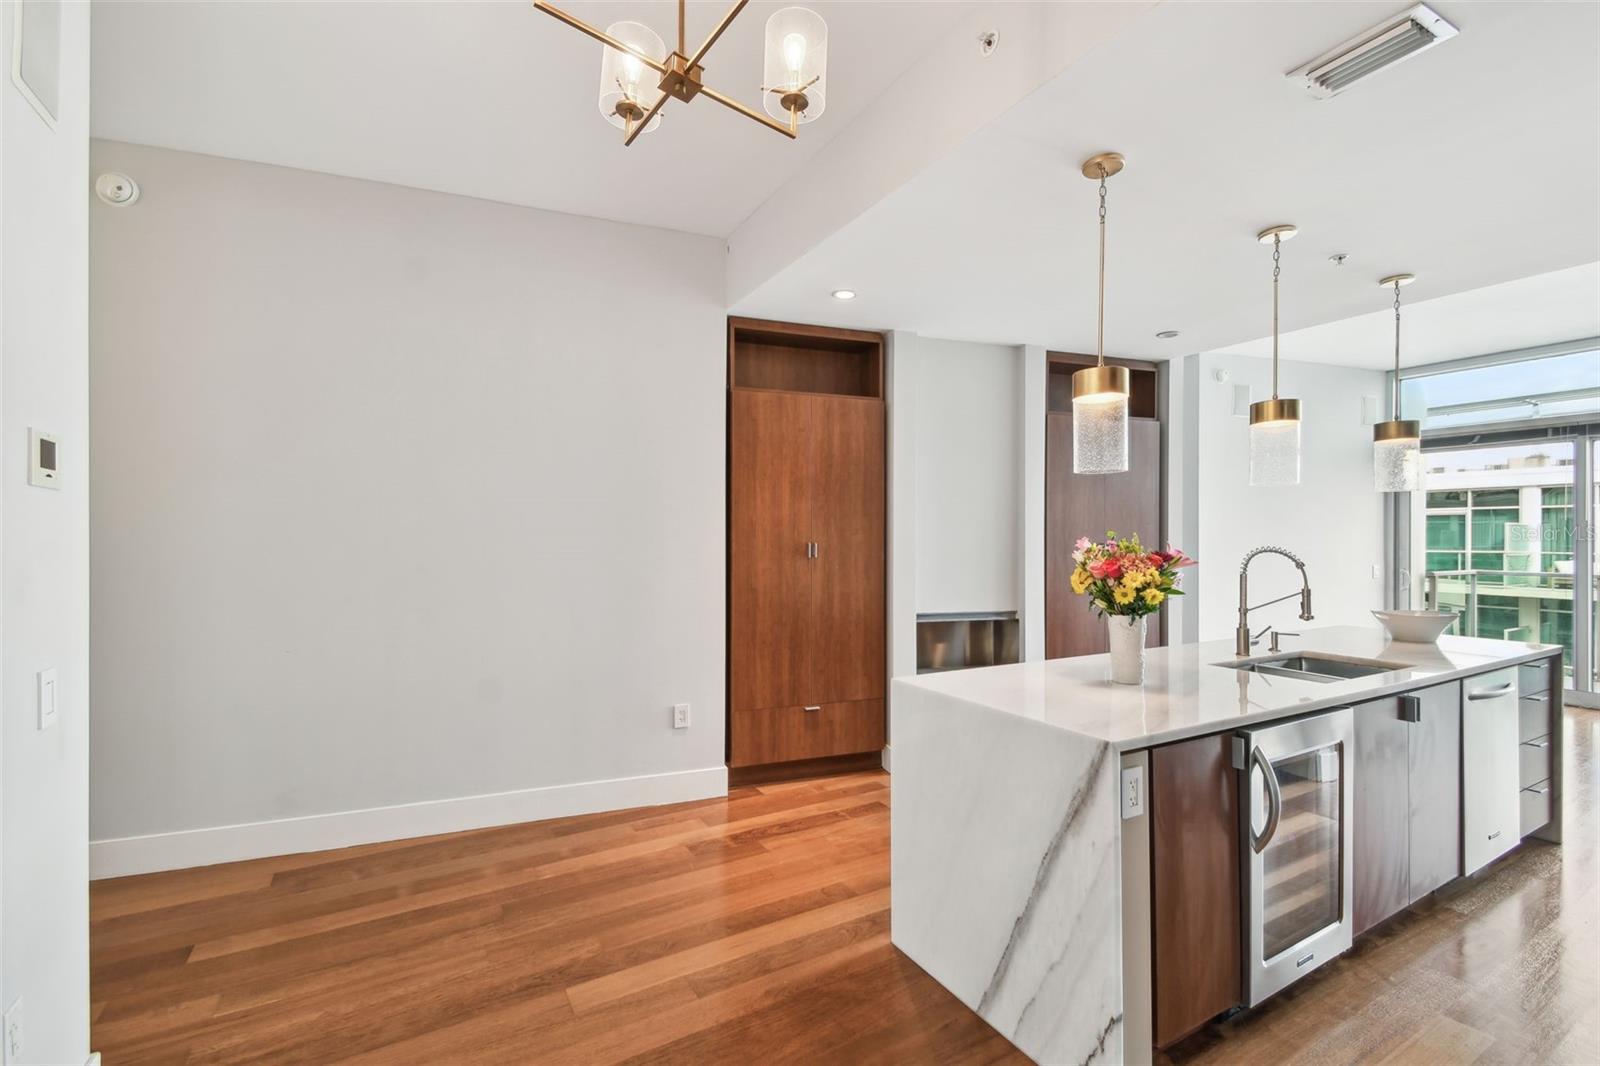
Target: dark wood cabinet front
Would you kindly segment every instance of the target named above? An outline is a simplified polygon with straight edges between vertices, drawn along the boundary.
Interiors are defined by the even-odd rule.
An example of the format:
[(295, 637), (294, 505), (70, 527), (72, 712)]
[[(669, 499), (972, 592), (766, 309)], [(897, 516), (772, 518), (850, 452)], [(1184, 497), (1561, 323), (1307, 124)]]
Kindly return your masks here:
[(1231, 762), (1232, 735), (1209, 736), (1152, 749), (1150, 766), (1152, 951), (1154, 1038), (1156, 1046), (1166, 1047), (1241, 1001), (1242, 975), (1238, 779)]
[[(848, 755), (882, 749), (886, 730), (886, 421), (880, 386), (881, 340), (872, 335), (735, 319), (730, 331), (729, 495), (728, 764), (737, 768)], [(795, 385), (836, 391), (792, 391)]]

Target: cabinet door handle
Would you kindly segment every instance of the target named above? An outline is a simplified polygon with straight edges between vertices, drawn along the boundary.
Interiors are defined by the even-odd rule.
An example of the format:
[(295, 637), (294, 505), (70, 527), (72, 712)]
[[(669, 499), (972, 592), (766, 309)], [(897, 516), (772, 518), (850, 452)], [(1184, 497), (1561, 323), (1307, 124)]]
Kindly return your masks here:
[(1534, 694), (1523, 696), (1521, 698), (1529, 701), (1538, 702), (1548, 702), (1549, 697), (1547, 692), (1544, 694)]
[(809, 705), (802, 708), (806, 712), (818, 712), (822, 709), (820, 705)]
[(1494, 689), (1476, 691), (1468, 693), (1468, 699), (1474, 701), (1494, 698), (1494, 697), (1506, 694), (1512, 691), (1514, 687), (1514, 683), (1509, 682), (1499, 687)]
[(1421, 719), (1421, 702), (1419, 697), (1412, 695), (1400, 696), (1400, 720), (1412, 723), (1419, 723)]

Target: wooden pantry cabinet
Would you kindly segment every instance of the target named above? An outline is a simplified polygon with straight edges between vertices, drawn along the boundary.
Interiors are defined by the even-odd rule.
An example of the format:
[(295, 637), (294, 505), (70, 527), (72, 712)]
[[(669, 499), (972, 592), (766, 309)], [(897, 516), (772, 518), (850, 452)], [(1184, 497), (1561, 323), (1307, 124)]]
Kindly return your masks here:
[(825, 761), (880, 752), (886, 740), (886, 424), (883, 394), (883, 341), (879, 334), (735, 318), (729, 328), (728, 488), (728, 765), (736, 770), (785, 764), (803, 769), (820, 769)]

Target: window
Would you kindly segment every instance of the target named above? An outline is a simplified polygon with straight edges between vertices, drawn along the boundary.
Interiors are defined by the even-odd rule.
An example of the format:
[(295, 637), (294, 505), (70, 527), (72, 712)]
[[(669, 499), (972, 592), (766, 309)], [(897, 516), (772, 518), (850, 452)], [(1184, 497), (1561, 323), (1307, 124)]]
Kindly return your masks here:
[(1579, 350), (1557, 351), (1541, 357), (1489, 365), (1479, 365), (1438, 372), (1414, 371), (1402, 378), (1403, 408), (1406, 412), (1426, 412), (1421, 421), (1424, 434), (1473, 426), (1513, 427), (1518, 422), (1559, 420), (1580, 421), (1600, 415), (1600, 396), (1594, 389), (1599, 353), (1592, 347)]

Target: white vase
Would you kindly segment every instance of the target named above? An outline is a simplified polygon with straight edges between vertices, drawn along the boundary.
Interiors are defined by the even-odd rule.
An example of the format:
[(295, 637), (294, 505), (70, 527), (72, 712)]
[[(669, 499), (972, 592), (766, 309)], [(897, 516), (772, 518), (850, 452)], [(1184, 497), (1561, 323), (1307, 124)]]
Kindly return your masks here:
[(1144, 653), (1146, 634), (1146, 617), (1114, 616), (1107, 616), (1108, 631), (1110, 642), (1111, 678), (1114, 683), (1132, 685), (1142, 685), (1144, 670)]

